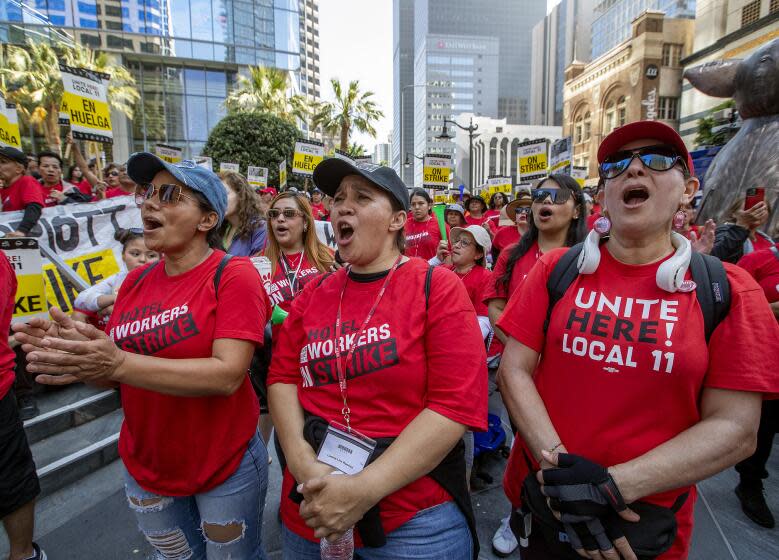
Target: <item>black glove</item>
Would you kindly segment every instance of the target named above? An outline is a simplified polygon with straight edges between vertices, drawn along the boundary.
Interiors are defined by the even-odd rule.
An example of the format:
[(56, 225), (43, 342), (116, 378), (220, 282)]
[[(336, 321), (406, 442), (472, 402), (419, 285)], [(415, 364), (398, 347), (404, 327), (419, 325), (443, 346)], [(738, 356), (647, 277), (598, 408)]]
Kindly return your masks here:
[(559, 506), (560, 513), (565, 516), (562, 521), (577, 521), (579, 517), (604, 517), (610, 513), (624, 511), (627, 507), (615, 482), (605, 467), (578, 455), (561, 453), (557, 456), (559, 468), (542, 469), (544, 483), (543, 492), (547, 497), (555, 499), (555, 506)]
[(564, 527), (570, 543), (575, 550), (598, 551), (606, 551), (614, 549), (613, 540), (604, 527), (600, 520), (596, 519), (589, 520), (591, 521), (576, 523), (564, 523)]

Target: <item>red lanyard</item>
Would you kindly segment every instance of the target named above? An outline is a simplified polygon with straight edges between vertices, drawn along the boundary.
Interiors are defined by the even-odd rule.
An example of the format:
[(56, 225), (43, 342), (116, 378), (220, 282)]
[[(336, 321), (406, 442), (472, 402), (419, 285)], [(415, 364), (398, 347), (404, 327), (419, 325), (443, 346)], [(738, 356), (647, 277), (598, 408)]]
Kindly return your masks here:
[(354, 338), (354, 342), (348, 352), (346, 358), (345, 365), (342, 365), (341, 354), (339, 346), (339, 338), (341, 338), (341, 318), (343, 297), (348, 283), (348, 271), (346, 281), (341, 291), (339, 301), (336, 318), (335, 329), (335, 345), (336, 367), (338, 376), (339, 386), (343, 400), (343, 407), (341, 411), (345, 421), (347, 429), (351, 432), (350, 419), (350, 410), (347, 401), (347, 391), (346, 370), (351, 362), (359, 339), (363, 333), (376, 310), (389, 284), (391, 278), (398, 267), (402, 259), (402, 255), (399, 255), (389, 272), (377, 297), (364, 320), (358, 333)]

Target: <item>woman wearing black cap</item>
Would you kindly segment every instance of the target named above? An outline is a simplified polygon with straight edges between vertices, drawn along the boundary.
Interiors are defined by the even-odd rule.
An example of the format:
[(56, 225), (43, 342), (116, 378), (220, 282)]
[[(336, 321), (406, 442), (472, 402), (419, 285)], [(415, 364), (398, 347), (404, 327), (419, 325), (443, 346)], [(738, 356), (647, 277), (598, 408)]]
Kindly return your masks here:
[[(692, 251), (688, 240), (671, 230), (673, 220), (698, 189), (691, 158), (678, 132), (658, 121), (640, 121), (615, 129), (598, 149), (599, 172), (604, 179), (603, 216), (580, 247), (551, 251), (538, 260), (497, 325), (509, 338), (498, 375), (501, 394), (518, 431), (503, 484), (513, 506), (520, 506), (520, 488), (534, 519), (526, 558), (562, 558), (574, 548), (592, 558), (636, 558), (631, 545), (649, 556), (672, 560), (688, 558), (697, 482), (733, 465), (753, 453), (763, 394), (779, 392), (779, 328), (759, 287), (745, 271)], [(566, 523), (546, 533), (535, 531), (540, 518), (558, 524), (547, 504), (551, 503)], [(559, 282), (564, 269), (573, 273), (562, 287)]]
[(431, 215), (432, 199), (425, 190), (418, 188), (413, 190), (410, 196), (410, 215), (405, 227), (406, 248), (405, 255), (412, 257), (417, 257), (428, 260), (436, 255), (438, 246), (442, 239), (439, 224)]
[(38, 182), (32, 177), (25, 174), (27, 163), (27, 157), (22, 151), (3, 145), (0, 149), (0, 180), (3, 184), (2, 193), (2, 212), (19, 211), (24, 211), (21, 222), (16, 226), (17, 230), (6, 233), (6, 237), (23, 237), (28, 235), (38, 222), (45, 203), (43, 190)]
[(487, 204), (481, 196), (473, 196), (468, 201), (466, 207), (469, 213), (469, 214), (466, 218), (468, 225), (484, 225), (489, 219), (486, 213), (488, 210)]
[[(403, 234), (409, 202), (407, 188), (390, 168), (331, 159), (319, 164), (314, 173), (315, 184), (333, 198), (331, 219), (341, 257), (351, 265), (313, 283), (294, 300), (271, 365), (268, 382), (270, 407), (286, 459), (281, 505), (284, 559), (320, 559), (319, 538), (337, 539), (353, 527), (360, 558), (472, 559), (478, 546), (466, 484), (462, 437), (467, 427), (483, 431), (486, 419), (486, 356), (477, 318), (464, 286), (450, 270), (431, 269), (425, 260), (403, 257)], [(348, 474), (333, 477), (334, 470)]]
[(245, 258), (228, 259), (223, 251), (212, 248), (220, 243), (218, 228), (225, 215), (228, 197), (217, 175), (188, 161), (171, 166), (149, 153), (135, 153), (128, 162), (128, 171), (137, 184), (136, 201), (141, 207), (146, 247), (165, 255), (157, 264), (136, 268), (123, 281), (105, 334), (52, 309), (53, 322), (39, 319), (15, 328), (28, 353), (29, 368), (42, 383), (63, 384), (81, 381), (120, 385), (124, 417), (118, 448), (126, 469), (125, 486), (129, 504), (148, 541), (163, 556), (172, 554), (196, 559), (265, 558), (261, 543), (261, 521), (267, 482), (267, 451), (257, 432), (258, 404), (246, 373), (256, 345), (261, 344), (270, 306), (253, 265)]

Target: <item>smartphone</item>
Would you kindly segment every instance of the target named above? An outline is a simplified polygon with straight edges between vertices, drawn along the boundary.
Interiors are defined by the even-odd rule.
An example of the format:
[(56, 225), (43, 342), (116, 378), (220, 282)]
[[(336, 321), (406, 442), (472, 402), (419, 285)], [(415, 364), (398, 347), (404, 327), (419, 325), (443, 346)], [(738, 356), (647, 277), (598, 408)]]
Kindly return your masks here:
[(760, 202), (763, 202), (765, 198), (765, 188), (759, 187), (755, 188), (751, 188), (747, 189), (744, 207), (744, 210), (748, 210)]

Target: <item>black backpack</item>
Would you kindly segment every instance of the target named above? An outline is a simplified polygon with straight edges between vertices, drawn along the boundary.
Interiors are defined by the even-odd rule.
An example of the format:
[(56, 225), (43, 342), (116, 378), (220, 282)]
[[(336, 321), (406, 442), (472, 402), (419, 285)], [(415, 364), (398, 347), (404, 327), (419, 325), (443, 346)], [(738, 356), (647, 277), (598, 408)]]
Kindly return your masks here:
[[(692, 277), (696, 284), (696, 296), (703, 315), (705, 331), (705, 337), (707, 344), (714, 330), (727, 315), (730, 307), (730, 286), (725, 269), (721, 261), (715, 257), (693, 251), (690, 262), (690, 270)], [(547, 283), (549, 303), (543, 332), (547, 331), (553, 308), (564, 295), (579, 274), (577, 264), (578, 258), (582, 250), (583, 243), (579, 243), (569, 249), (560, 259), (550, 274)]]

